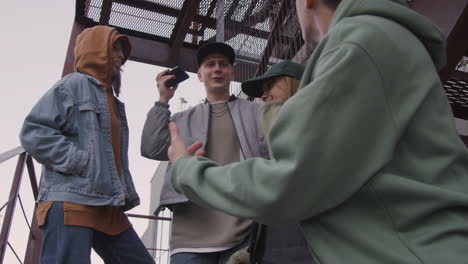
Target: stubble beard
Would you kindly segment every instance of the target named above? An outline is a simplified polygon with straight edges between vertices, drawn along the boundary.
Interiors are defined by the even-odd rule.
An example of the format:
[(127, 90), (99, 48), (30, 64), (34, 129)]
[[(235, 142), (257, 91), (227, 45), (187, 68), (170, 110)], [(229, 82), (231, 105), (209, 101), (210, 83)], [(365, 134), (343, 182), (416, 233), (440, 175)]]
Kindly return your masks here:
[(119, 96), (121, 89), (121, 75), (122, 69), (119, 69), (119, 71), (115, 72), (112, 73), (112, 86), (115, 93), (117, 97)]

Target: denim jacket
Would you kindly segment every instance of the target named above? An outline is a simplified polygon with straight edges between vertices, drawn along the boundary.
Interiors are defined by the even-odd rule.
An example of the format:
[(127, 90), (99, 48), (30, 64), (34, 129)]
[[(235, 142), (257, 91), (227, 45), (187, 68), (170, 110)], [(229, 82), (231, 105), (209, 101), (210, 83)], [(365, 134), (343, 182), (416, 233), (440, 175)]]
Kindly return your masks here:
[(136, 192), (129, 169), (128, 160), (128, 149), (129, 133), (124, 104), (117, 100), (117, 107), (120, 120), (122, 143), (121, 147), (122, 157), (121, 177), (119, 177), (115, 163), (111, 137), (111, 124), (106, 92), (100, 82), (91, 76), (81, 73), (73, 73), (64, 77), (41, 98), (26, 118), (20, 134), (20, 138), (23, 148), (39, 162), (43, 165), (38, 202), (47, 201), (64, 201), (87, 205), (98, 206), (102, 205), (123, 206), (124, 210), (129, 210), (139, 204), (139, 198)]

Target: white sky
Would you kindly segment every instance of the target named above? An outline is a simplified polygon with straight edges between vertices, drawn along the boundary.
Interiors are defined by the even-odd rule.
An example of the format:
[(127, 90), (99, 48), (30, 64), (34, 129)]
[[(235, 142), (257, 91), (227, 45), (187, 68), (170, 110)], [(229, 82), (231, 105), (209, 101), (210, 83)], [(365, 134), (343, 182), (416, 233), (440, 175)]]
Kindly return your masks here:
[[(3, 1), (0, 7), (0, 72), (1, 76), (0, 119), (2, 129), (0, 143), (0, 154), (19, 146), (18, 134), (24, 118), (41, 95), (45, 93), (61, 76), (75, 12), (75, 0), (48, 0), (46, 1)], [(121, 101), (125, 101), (130, 130), (130, 149), (129, 153), (130, 167), (142, 204), (129, 212), (147, 215), (149, 209), (150, 181), (158, 163), (144, 158), (139, 154), (141, 132), (147, 112), (157, 99), (158, 95), (154, 80), (155, 76), (163, 68), (129, 61), (124, 67)], [(183, 97), (188, 101), (188, 105), (195, 105), (205, 97), (204, 88), (192, 73), (189, 80), (181, 84), (171, 103), (171, 110), (180, 110), (179, 98)], [(13, 229), (10, 234), (10, 242), (23, 261), (28, 234), (28, 229), (18, 203), (15, 213)], [(17, 159), (17, 157), (0, 165), (1, 184), (0, 189), (0, 207), (7, 201)], [(32, 213), (33, 200), (29, 180), (25, 171), (20, 194), (29, 218)], [(147, 225), (147, 220), (131, 219), (137, 232), (141, 237)], [(4, 263), (18, 263), (11, 250), (7, 249)], [(93, 263), (102, 263), (99, 259), (93, 256)], [(40, 167), (36, 162), (36, 173), (40, 173)], [(0, 219), (3, 223), (4, 209), (0, 214)]]

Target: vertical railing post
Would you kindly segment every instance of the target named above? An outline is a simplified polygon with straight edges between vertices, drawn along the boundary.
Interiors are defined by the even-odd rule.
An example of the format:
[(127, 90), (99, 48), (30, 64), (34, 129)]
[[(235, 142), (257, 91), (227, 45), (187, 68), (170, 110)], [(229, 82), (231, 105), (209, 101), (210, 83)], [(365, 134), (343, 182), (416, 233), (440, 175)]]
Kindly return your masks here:
[(22, 173), (24, 168), (26, 153), (23, 152), (19, 157), (16, 168), (13, 181), (11, 187), (10, 193), (3, 223), (0, 235), (0, 263), (3, 263), (4, 258), (7, 246), (8, 237), (10, 232), (14, 211), (16, 204), (17, 199), (20, 185), (22, 177)]
[(40, 254), (42, 243), (42, 233), (38, 226), (38, 224), (36, 214), (37, 207), (36, 205), (33, 212), (33, 216), (31, 224), (31, 230), (29, 236), (26, 252), (24, 260), (24, 263), (33, 264), (38, 264), (40, 259)]
[[(31, 223), (31, 228), (28, 241), (24, 262), (30, 264), (35, 264), (39, 263), (41, 247), (42, 245), (42, 233), (38, 226), (36, 214), (37, 206), (34, 207), (32, 222)], [(27, 155), (26, 159), (26, 163), (33, 193), (35, 201), (37, 200), (38, 196), (38, 188), (36, 176), (33, 161), (30, 155)]]
[(76, 42), (76, 39), (79, 34), (84, 31), (85, 27), (84, 25), (79, 23), (75, 21), (73, 25), (70, 37), (67, 51), (63, 69), (62, 73), (62, 77), (69, 74), (74, 72), (75, 71), (74, 66), (74, 50)]

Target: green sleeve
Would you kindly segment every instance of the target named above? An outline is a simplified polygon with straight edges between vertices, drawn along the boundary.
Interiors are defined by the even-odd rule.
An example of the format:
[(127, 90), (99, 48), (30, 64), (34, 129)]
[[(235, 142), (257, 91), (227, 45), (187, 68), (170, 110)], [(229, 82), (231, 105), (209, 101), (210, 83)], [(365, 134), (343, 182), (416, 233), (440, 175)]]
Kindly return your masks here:
[(313, 79), (284, 104), (271, 131), (270, 140), (273, 154), (271, 161), (257, 158), (219, 167), (215, 162), (202, 157), (184, 157), (176, 162), (172, 175), (173, 185), (177, 191), (184, 193), (190, 200), (240, 217), (249, 218), (268, 224), (300, 221), (322, 213), (339, 205), (349, 198), (373, 177), (392, 157), (392, 151), (399, 134), (385, 96), (386, 85), (382, 80), (378, 69), (366, 51), (356, 44), (346, 43), (322, 56), (315, 67)]

